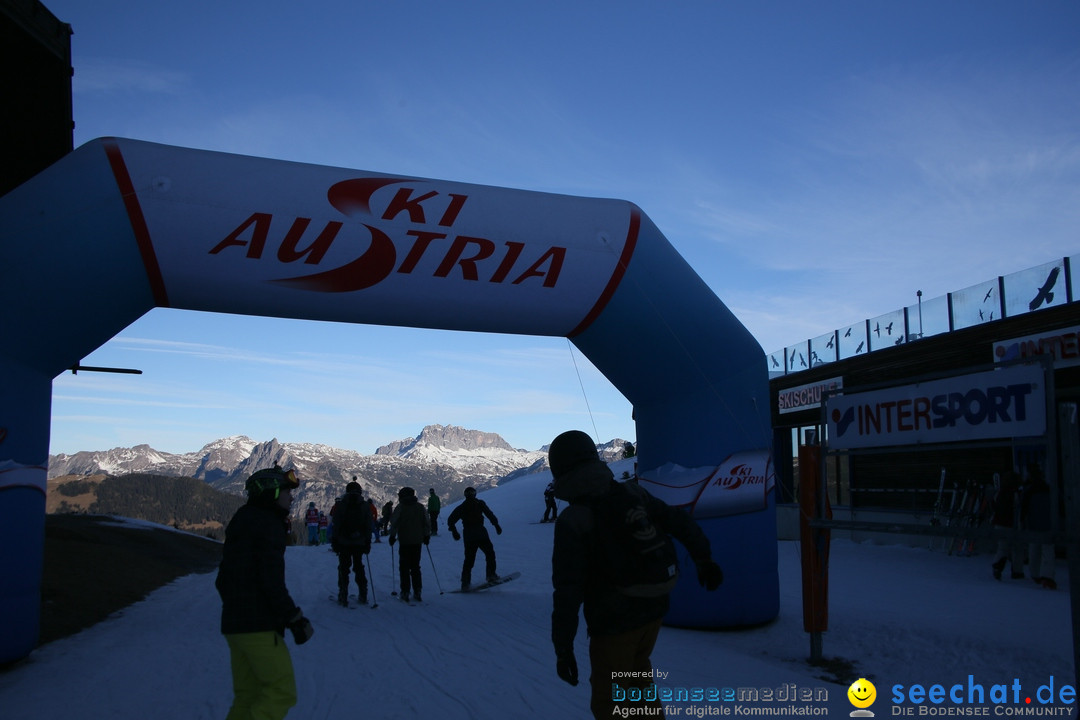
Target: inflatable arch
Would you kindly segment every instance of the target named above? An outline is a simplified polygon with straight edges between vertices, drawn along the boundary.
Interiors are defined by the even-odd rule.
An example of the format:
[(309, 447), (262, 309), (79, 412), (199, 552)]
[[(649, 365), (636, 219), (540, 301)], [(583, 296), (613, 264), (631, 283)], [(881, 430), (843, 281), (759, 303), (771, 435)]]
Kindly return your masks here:
[(719, 592), (705, 594), (688, 571), (673, 594), (668, 624), (706, 628), (758, 624), (778, 614), (775, 513), (771, 483), (768, 387), (764, 355), (756, 341), (636, 206), (624, 201), (582, 198), (358, 171), (173, 147), (105, 137), (85, 144), (0, 200), (0, 295), (4, 309), (0, 372), (0, 662), (26, 657), (37, 643), (52, 380), (155, 306), (302, 319), (568, 337), (635, 407), (639, 472), (655, 495), (690, 509), (706, 531), (726, 572)]

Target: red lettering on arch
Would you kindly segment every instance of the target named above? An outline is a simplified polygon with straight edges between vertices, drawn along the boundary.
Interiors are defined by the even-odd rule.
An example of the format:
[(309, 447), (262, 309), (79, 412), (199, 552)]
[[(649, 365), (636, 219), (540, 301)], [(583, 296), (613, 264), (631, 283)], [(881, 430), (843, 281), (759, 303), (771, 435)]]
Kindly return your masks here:
[[(257, 259), (261, 257), (267, 238), (272, 217), (270, 213), (254, 213), (208, 253), (217, 254), (226, 248), (232, 246), (248, 246), (247, 257)], [(249, 227), (252, 228), (250, 240), (242, 240), (241, 236)]]
[[(516, 279), (511, 284), (519, 284), (530, 277), (544, 277), (543, 287), (555, 287), (565, 259), (566, 248), (560, 247), (552, 247)], [(543, 265), (550, 260), (550, 266), (546, 272), (539, 270)]]
[[(437, 277), (447, 277), (455, 265), (460, 265), (464, 279), (475, 281), (479, 279), (476, 263), (491, 256), (494, 252), (495, 247), (493, 242), (487, 239), (467, 236), (458, 236), (453, 242), (444, 259), (434, 274)], [(463, 258), (462, 255), (470, 243), (478, 246), (476, 253), (470, 257)]]

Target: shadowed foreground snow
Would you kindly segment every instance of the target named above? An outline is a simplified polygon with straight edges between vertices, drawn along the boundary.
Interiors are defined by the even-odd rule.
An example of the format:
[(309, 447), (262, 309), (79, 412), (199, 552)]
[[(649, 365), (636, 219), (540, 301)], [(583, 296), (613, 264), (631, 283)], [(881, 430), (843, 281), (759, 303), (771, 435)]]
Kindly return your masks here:
[[(667, 717), (697, 717), (756, 708), (810, 708), (840, 718), (854, 710), (845, 693), (853, 677), (867, 677), (877, 686), (876, 717), (901, 715), (893, 700), (895, 686), (961, 686), (962, 703), (906, 703), (918, 717), (920, 708), (956, 713), (974, 684), (984, 689), (990, 717), (1032, 712), (1065, 714), (1061, 701), (1042, 706), (1035, 693), (1053, 677), (1055, 690), (1074, 683), (1068, 592), (1038, 589), (1030, 580), (994, 582), (987, 556), (951, 557), (925, 549), (833, 541), (830, 568), (830, 627), (824, 638), (824, 655), (839, 661), (818, 669), (807, 664), (809, 641), (802, 628), (799, 544), (780, 543), (781, 616), (760, 629), (714, 632), (664, 628), (652, 658), (665, 688), (770, 688), (779, 699), (794, 691), (829, 698), (822, 702), (673, 702)], [(523, 577), (487, 592), (465, 595), (439, 592), (455, 587), (463, 551), (444, 528), (451, 507), (444, 508), (439, 531), (423, 558), (425, 604), (410, 608), (391, 596), (392, 551), (386, 542), (374, 545), (370, 557), (377, 608), (342, 609), (327, 599), (336, 587), (336, 557), (325, 548), (293, 547), (287, 550), (287, 583), (317, 631), (311, 642), (296, 648), (289, 639), (301, 699), (288, 717), (309, 719), (437, 717), (441, 720), (588, 716), (587, 682), (572, 688), (557, 679), (549, 636), (551, 524), (534, 524), (543, 512), (542, 490), (550, 478), (544, 473), (523, 478), (481, 494), (502, 522), (503, 535), (493, 537), (501, 573), (520, 570)], [(185, 577), (93, 628), (35, 650), (28, 662), (0, 676), (0, 715), (9, 718), (41, 717), (195, 719), (224, 718), (231, 702), (228, 651), (218, 629), (220, 605), (212, 573)], [(583, 622), (576, 648), (583, 679), (589, 674)], [(1009, 702), (994, 704), (990, 698), (994, 685), (1008, 685)], [(1059, 560), (1058, 587), (1068, 588), (1064, 564)], [(713, 548), (720, 565), (733, 548)], [(473, 577), (482, 573), (482, 553)], [(1017, 683), (1019, 703), (1011, 701)]]

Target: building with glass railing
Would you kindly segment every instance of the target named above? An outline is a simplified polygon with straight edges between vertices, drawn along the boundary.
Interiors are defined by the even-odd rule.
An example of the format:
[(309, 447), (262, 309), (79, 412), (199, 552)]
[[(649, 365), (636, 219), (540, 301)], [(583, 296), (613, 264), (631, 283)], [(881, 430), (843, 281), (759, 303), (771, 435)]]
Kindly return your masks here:
[[(938, 522), (947, 508), (973, 495), (985, 500), (995, 479), (1010, 471), (1026, 475), (1031, 467), (1048, 473), (1060, 489), (1067, 463), (1061, 459), (1061, 446), (1078, 441), (1076, 426), (1067, 419), (1080, 408), (1080, 254), (1004, 275), (929, 300), (917, 295), (917, 303), (806, 340), (767, 354), (779, 507), (793, 504), (798, 496), (798, 445), (822, 444), (829, 502), (841, 515), (860, 520), (903, 518), (903, 522)], [(883, 404), (870, 402), (882, 393), (905, 393), (924, 402), (924, 425), (945, 424), (931, 416), (932, 398), (918, 398), (920, 388), (958, 387), (944, 396), (979, 398), (977, 391), (964, 389), (968, 380), (1018, 363), (1043, 367), (1036, 393), (1045, 398), (1046, 429), (1038, 435), (971, 438), (961, 432), (886, 439), (886, 431), (913, 425), (912, 415), (878, 415)], [(838, 411), (827, 415), (829, 404), (841, 405), (840, 396), (846, 397), (848, 412), (858, 409), (858, 422), (871, 418), (883, 439), (853, 449), (838, 441)], [(867, 403), (853, 403), (865, 393)], [(994, 411), (982, 415), (994, 420)]]

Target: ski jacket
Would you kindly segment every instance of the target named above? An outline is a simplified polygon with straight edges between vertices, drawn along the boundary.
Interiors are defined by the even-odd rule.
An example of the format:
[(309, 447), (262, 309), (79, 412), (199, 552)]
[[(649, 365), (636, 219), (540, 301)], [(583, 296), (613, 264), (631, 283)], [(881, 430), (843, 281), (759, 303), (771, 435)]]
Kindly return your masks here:
[(403, 499), (395, 509), (391, 517), (390, 526), (390, 541), (400, 540), (402, 546), (423, 544), (424, 540), (430, 537), (430, 520), (423, 506), (421, 506), (415, 496), (410, 496)]
[(319, 515), (318, 510), (313, 508), (309, 508), (306, 512), (305, 517), (305, 521), (306, 525), (311, 526), (318, 526), (319, 522)]
[(1014, 527), (1017, 508), (1016, 503), (1017, 495), (1020, 489), (1020, 478), (1015, 472), (1008, 472), (1002, 477), (1001, 484), (994, 502), (992, 524), (1001, 527)]
[[(663, 617), (669, 608), (669, 595), (654, 597), (631, 597), (605, 582), (599, 568), (604, 561), (597, 551), (602, 544), (593, 540), (595, 529), (592, 505), (602, 501), (614, 478), (607, 464), (598, 461), (579, 465), (557, 479), (554, 484), (555, 496), (570, 503), (556, 519), (552, 560), (553, 604), (552, 621), (552, 639), (557, 653), (571, 650), (578, 625), (579, 612), (583, 604), (588, 633), (593, 636), (614, 635), (634, 629)], [(683, 510), (671, 507), (633, 482), (624, 487), (640, 496), (652, 522), (660, 530), (679, 539), (696, 563), (712, 558), (708, 539), (692, 518)]]
[(344, 497), (335, 504), (332, 513), (335, 517), (334, 536), (332, 540), (332, 549), (336, 552), (345, 548), (361, 548), (363, 553), (367, 553), (370, 549), (372, 527), (373, 521), (371, 515), (372, 505), (358, 493), (346, 493)]
[(298, 610), (286, 587), (284, 557), (286, 546), (285, 522), (287, 511), (276, 506), (249, 502), (240, 508), (230, 521), (226, 529), (222, 558), (215, 584), (222, 599), (221, 632), (225, 634), (260, 632), (274, 630), (283, 635), (287, 622)]
[(467, 498), (453, 510), (448, 519), (448, 525), (452, 531), (459, 519), (462, 523), (463, 529), (467, 534), (470, 530), (482, 528), (485, 515), (494, 527), (499, 525), (498, 519), (484, 501), (475, 497)]
[(429, 494), (427, 501), (427, 509), (430, 514), (432, 512), (437, 513), (441, 510), (441, 502), (437, 495)]
[(1053, 529), (1050, 492), (1049, 485), (1044, 481), (1040, 480), (1031, 484), (1023, 493), (1022, 506), (1023, 529), (1039, 532), (1048, 532)]

